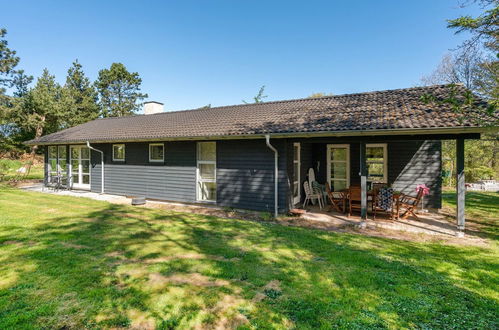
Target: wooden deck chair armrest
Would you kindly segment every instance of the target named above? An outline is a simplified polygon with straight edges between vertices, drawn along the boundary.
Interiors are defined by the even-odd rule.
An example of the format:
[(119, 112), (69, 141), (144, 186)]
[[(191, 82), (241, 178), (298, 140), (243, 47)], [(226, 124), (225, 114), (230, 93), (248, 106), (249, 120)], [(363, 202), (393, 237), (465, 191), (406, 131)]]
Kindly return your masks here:
[(412, 201), (416, 201), (417, 199), (418, 198), (407, 195), (403, 195), (399, 198), (399, 202), (400, 202), (404, 203), (402, 202)]

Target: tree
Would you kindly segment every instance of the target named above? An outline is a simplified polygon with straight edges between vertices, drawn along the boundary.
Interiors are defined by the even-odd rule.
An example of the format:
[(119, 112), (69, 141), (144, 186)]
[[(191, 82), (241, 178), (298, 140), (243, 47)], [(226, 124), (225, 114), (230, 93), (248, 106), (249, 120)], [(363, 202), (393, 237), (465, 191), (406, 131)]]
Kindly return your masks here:
[[(424, 85), (443, 84), (462, 84), (472, 92), (486, 98), (493, 106), (498, 97), (489, 91), (497, 87), (497, 75), (490, 71), (489, 61), (476, 47), (468, 48), (461, 48), (453, 53), (445, 55), (441, 62), (433, 73), (421, 79)], [(499, 164), (497, 160), (499, 153), (499, 135), (494, 133), (484, 134), (481, 140), (467, 140), (465, 151), (465, 176), (467, 182), (474, 182), (480, 179), (488, 179), (492, 177), (499, 177)], [(444, 184), (453, 185), (453, 175), (456, 167), (455, 160), (455, 140), (444, 140), (442, 144), (443, 163), (444, 177)], [(447, 100), (452, 106), (456, 106), (455, 111), (459, 113), (463, 110), (471, 109), (469, 105), (473, 106), (475, 97), (470, 93), (465, 95), (465, 103), (457, 102), (462, 99), (450, 94)], [(481, 113), (488, 113), (484, 107)], [(495, 108), (488, 107), (489, 111)]]
[[(264, 91), (266, 86), (264, 84), (260, 89), (258, 93), (254, 98), (253, 96), (254, 103), (262, 103), (264, 98), (266, 98), (269, 96), (265, 95), (264, 96)], [(242, 100), (243, 103), (248, 104), (249, 102)]]
[[(10, 122), (16, 126), (20, 135), (31, 138), (38, 138), (45, 134), (55, 132), (61, 128), (61, 119), (63, 116), (63, 108), (61, 102), (61, 86), (55, 81), (55, 77), (49, 73), (48, 69), (44, 69), (42, 76), (38, 78), (36, 85), (21, 97), (13, 98), (13, 103), (10, 112)], [(32, 155), (36, 154), (37, 146), (32, 147)]]
[(333, 95), (334, 94), (330, 93), (316, 92), (318, 93), (314, 93), (308, 96), (307, 98), (318, 98), (322, 97), (333, 96)]
[(14, 97), (21, 97), (25, 96), (28, 92), (29, 90), (29, 86), (32, 82), (33, 80), (33, 76), (29, 75), (25, 75), (24, 70), (17, 70), (13, 76), (12, 81), (12, 88), (13, 86), (15, 90), (13, 93)]
[(16, 51), (12, 50), (8, 47), (8, 43), (5, 37), (7, 33), (6, 29), (2, 28), (0, 31), (0, 94), (4, 95), (5, 91), (5, 87), (10, 86), (11, 82), (11, 75), (15, 72), (14, 69), (18, 64), (20, 59), (16, 55)]
[(460, 49), (456, 52), (445, 55), (435, 71), (429, 75), (425, 76), (421, 79), (424, 85), (443, 84), (462, 84), (474, 93), (484, 98), (490, 103), (497, 106), (499, 101), (499, 67), (495, 61), (491, 58), (486, 56), (476, 48), (469, 48), (467, 49)]
[(62, 104), (65, 109), (62, 127), (72, 127), (89, 121), (95, 119), (99, 116), (99, 107), (97, 103), (97, 93), (94, 86), (86, 76), (83, 71), (82, 66), (76, 59), (68, 70), (66, 82), (62, 89)]
[(15, 68), (18, 64), (20, 59), (16, 56), (16, 52), (8, 47), (8, 43), (5, 37), (7, 33), (6, 29), (1, 28), (0, 31), (0, 150), (13, 149), (13, 142), (10, 136), (13, 127), (9, 121), (9, 114), (8, 110), (11, 105), (11, 98), (5, 95), (6, 88), (12, 86), (12, 76), (15, 72)]
[(99, 99), (102, 117), (118, 116), (119, 117), (133, 114), (135, 111), (139, 110), (142, 104), (140, 101), (148, 96), (140, 92), (140, 88), (142, 81), (137, 72), (130, 73), (122, 63), (113, 63), (109, 69), (104, 69), (99, 72), (98, 80), (96, 82), (96, 87), (99, 95)]
[(487, 48), (495, 52), (499, 51), (499, 2), (496, 0), (476, 0), (472, 1), (466, 1), (466, 4), (473, 3), (479, 3), (483, 9), (487, 8), (482, 14), (476, 17), (466, 16), (462, 16), (455, 19), (447, 20), (449, 28), (456, 29), (456, 33), (467, 32), (471, 32), (471, 38), (467, 40), (463, 43), (464, 48), (474, 47), (478, 44), (482, 44)]

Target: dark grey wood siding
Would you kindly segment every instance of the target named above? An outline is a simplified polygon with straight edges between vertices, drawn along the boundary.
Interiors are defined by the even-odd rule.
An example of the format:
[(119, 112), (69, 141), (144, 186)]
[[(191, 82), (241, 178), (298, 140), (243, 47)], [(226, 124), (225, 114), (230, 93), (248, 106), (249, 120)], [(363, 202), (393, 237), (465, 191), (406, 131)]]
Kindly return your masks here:
[[(265, 140), (260, 139), (256, 140), (229, 140), (217, 142), (217, 205), (245, 209), (273, 212), (274, 208), (274, 154), (266, 145)], [(279, 151), (279, 210), (284, 213), (289, 207), (289, 194), (290, 184), (287, 174), (288, 156), (290, 147), (286, 140), (271, 140), (272, 145)]]
[[(195, 188), (196, 172), (196, 142), (165, 142), (165, 161), (158, 163), (149, 161), (149, 143), (125, 143), (125, 162), (112, 162), (112, 144), (97, 144), (91, 145), (105, 153), (105, 180), (104, 184), (106, 193), (129, 196), (134, 195), (142, 195), (152, 199), (158, 199), (185, 202), (194, 202), (196, 198)], [(101, 173), (100, 156), (98, 152), (92, 151), (91, 165), (91, 191), (100, 192), (101, 186)]]
[[(148, 198), (184, 202), (196, 202), (196, 142), (165, 142), (165, 161), (160, 163), (149, 162), (149, 143), (126, 143), (126, 162), (112, 162), (112, 144), (94, 144), (93, 146), (105, 152), (105, 193), (121, 195), (143, 195)], [(274, 207), (274, 154), (266, 145), (263, 139), (253, 140), (229, 140), (217, 141), (217, 205), (222, 206), (272, 212)], [(431, 194), (425, 198), (425, 207), (441, 208), (441, 142), (412, 140), (402, 141), (370, 140), (369, 143), (385, 142), (388, 146), (388, 181), (397, 190), (414, 195), (416, 185), (424, 183), (430, 187)], [(330, 139), (308, 139), (295, 140), (301, 143), (301, 189), (303, 182), (307, 179), (308, 169), (313, 166), (318, 181), (325, 182), (327, 175), (326, 145), (331, 143), (350, 144), (351, 184), (359, 184), (359, 146), (358, 141), (346, 139)], [(292, 205), (291, 185), (293, 178), (293, 140), (281, 139), (274, 139), (270, 142), (279, 150), (279, 212), (286, 212)], [(92, 150), (91, 157), (91, 191), (100, 192), (101, 182), (100, 154)], [(45, 173), (47, 170), (47, 148), (45, 148)]]
[(416, 194), (415, 189), (418, 184), (426, 184), (430, 189), (430, 194), (424, 198), (425, 207), (434, 208), (441, 208), (441, 189), (442, 185), (441, 176), (441, 141), (400, 141), (398, 142), (388, 143), (388, 152), (389, 162), (388, 171), (389, 181), (392, 185), (394, 189), (413, 196)]

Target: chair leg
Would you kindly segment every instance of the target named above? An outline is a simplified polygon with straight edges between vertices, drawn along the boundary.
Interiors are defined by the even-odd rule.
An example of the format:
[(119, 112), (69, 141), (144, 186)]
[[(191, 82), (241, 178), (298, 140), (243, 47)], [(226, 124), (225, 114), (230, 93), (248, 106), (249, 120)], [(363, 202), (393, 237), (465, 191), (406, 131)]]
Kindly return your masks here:
[(317, 199), (319, 206), (319, 207), (321, 211), (323, 207), (322, 204), (322, 199), (319, 195), (319, 197), (317, 197)]

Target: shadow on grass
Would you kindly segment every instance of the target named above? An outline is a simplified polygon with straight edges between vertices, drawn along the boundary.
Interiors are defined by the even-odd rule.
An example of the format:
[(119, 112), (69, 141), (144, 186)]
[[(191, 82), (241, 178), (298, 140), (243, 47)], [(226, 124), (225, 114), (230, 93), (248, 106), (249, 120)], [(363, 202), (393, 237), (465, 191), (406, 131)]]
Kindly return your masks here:
[[(19, 269), (15, 285), (0, 291), (0, 324), (4, 327), (21, 327), (35, 324), (50, 328), (75, 328), (86, 326), (125, 327), (133, 324), (133, 315), (142, 314), (156, 327), (170, 328), (201, 322), (206, 326), (215, 326), (226, 310), (218, 303), (231, 296), (234, 310), (255, 327), (347, 327), (369, 328), (382, 327), (412, 327), (497, 328), (499, 304), (492, 296), (497, 285), (498, 260), (479, 248), (462, 248), (432, 244), (420, 244), (276, 225), (154, 210), (139, 209), (118, 205), (107, 205), (91, 212), (53, 218), (33, 228), (30, 234), (15, 226), (3, 227), (0, 242), (8, 240), (21, 242), (22, 247), (9, 250), (2, 263), (16, 265)], [(175, 274), (179, 280), (154, 287), (149, 280), (154, 272), (161, 280)], [(193, 273), (211, 279), (207, 286), (182, 280)], [(278, 281), (280, 288), (274, 292), (263, 289), (271, 281)], [(32, 265), (23, 270), (19, 263)], [(216, 281), (230, 285), (210, 285)], [(263, 299), (254, 299), (263, 292)]]

